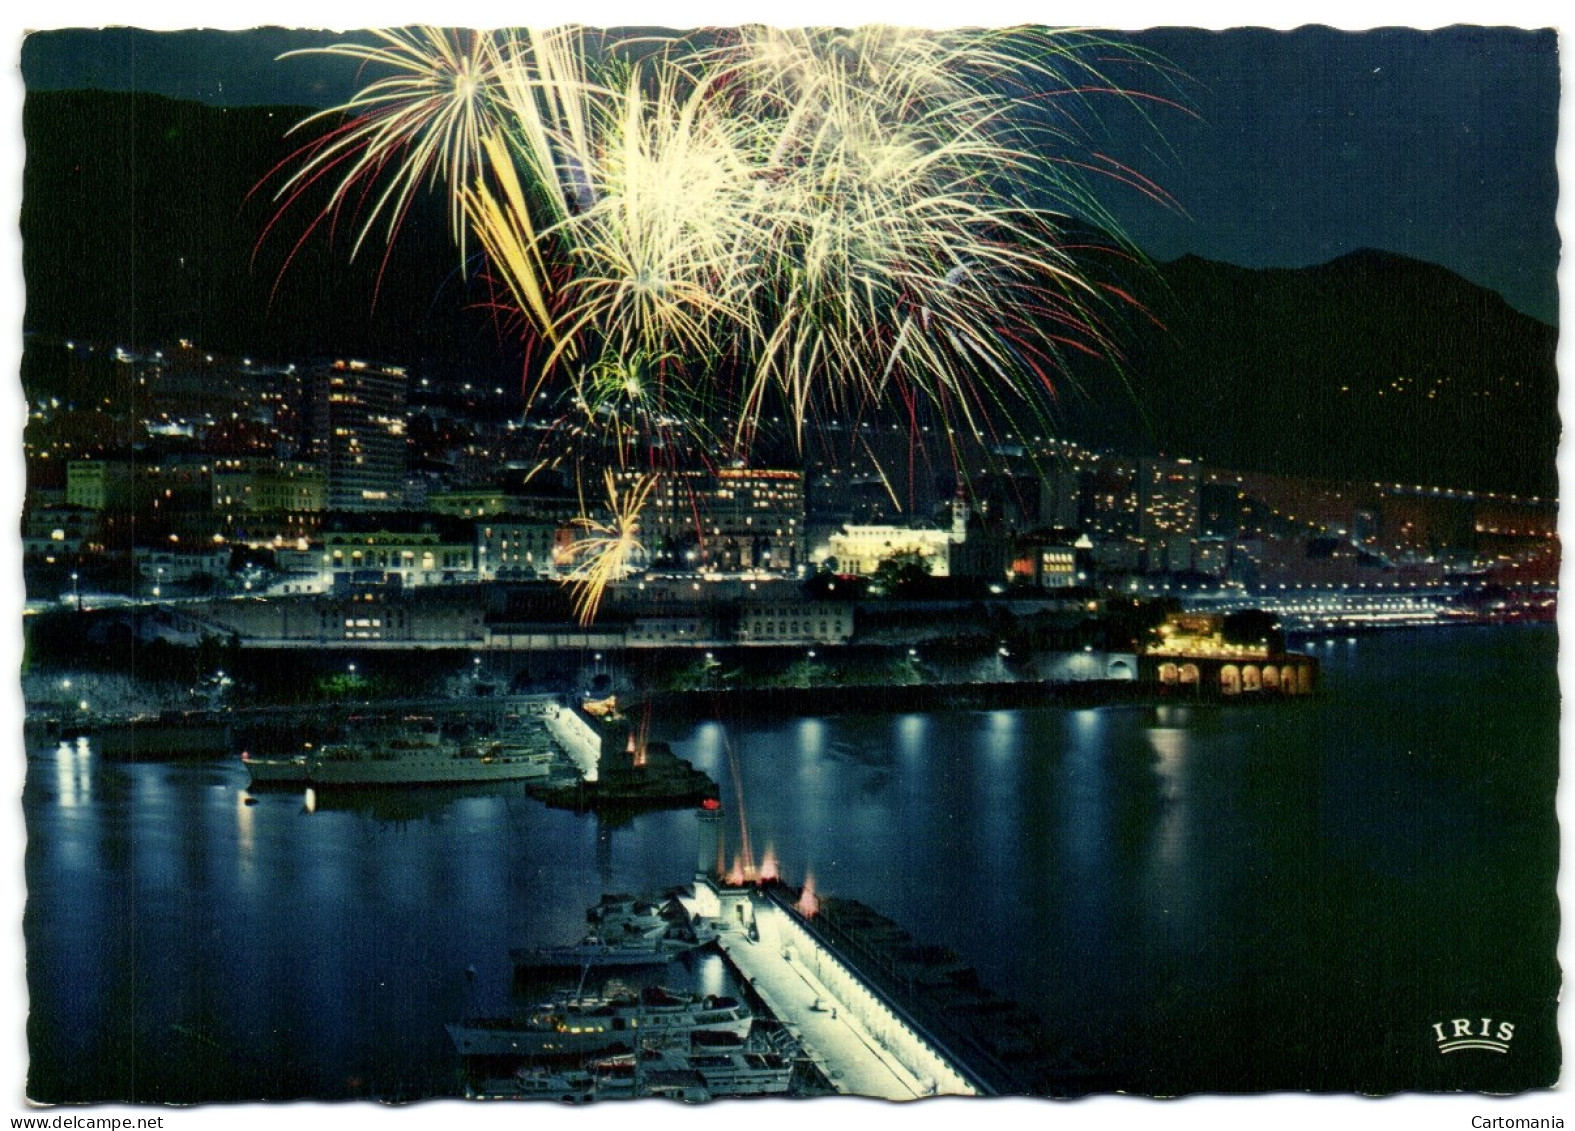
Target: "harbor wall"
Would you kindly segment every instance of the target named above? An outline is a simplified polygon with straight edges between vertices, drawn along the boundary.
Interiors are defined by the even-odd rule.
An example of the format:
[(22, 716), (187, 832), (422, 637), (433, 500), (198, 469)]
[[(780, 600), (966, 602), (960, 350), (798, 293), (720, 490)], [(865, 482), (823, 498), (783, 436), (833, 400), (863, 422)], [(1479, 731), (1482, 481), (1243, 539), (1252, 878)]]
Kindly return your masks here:
[(891, 1056), (938, 1095), (968, 1095), (989, 1094), (979, 1082), (969, 1079), (952, 1060), (936, 1049), (898, 1010), (802, 925), (791, 913), (770, 902), (758, 905), (756, 913), (763, 945), (780, 947), (789, 961), (799, 963), (841, 1003)]

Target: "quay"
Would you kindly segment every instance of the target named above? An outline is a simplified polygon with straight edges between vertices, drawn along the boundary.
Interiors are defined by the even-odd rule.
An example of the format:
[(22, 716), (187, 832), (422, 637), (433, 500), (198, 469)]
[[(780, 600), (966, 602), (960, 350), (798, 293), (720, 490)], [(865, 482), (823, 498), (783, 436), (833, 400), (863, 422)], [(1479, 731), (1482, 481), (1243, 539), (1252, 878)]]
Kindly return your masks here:
[(857, 901), (817, 897), (809, 887), (798, 892), (777, 881), (740, 882), (737, 874), (726, 880), (721, 875), (722, 821), (720, 806), (710, 804), (699, 810), (700, 835), (695, 880), (684, 902), (691, 915), (717, 925), (719, 949), (737, 976), (781, 1023), (837, 1092), (899, 1100), (941, 1095), (1070, 1095), (1090, 1091), (1088, 1074), (1054, 1040), (1041, 1020), (1018, 1004), (995, 996), (953, 952), (917, 942), (895, 924)]
[[(891, 1028), (897, 1019), (848, 992), (855, 983), (845, 970), (837, 990), (820, 981), (812, 967), (822, 967), (829, 956), (808, 954), (796, 946), (774, 905), (757, 904), (754, 922), (760, 936), (732, 925), (717, 940), (723, 955), (741, 979), (746, 981), (838, 1093), (893, 1100), (909, 1100), (937, 1094), (980, 1095), (959, 1072), (915, 1041), (893, 1042)], [(937, 1075), (920, 1075), (910, 1064), (932, 1061)], [(873, 1031), (866, 1019), (878, 1026)]]

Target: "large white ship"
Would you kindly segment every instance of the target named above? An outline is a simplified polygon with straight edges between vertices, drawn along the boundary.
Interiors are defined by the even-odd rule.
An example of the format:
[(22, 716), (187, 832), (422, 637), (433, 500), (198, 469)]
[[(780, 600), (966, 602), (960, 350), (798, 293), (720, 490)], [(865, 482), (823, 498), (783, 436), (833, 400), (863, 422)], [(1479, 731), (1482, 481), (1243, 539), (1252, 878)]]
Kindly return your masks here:
[(554, 766), (552, 750), (497, 742), (467, 743), (440, 741), (431, 744), (409, 743), (396, 739), (383, 742), (360, 742), (328, 746), (307, 760), (307, 782), (315, 785), (447, 784), (540, 779), (549, 776)]
[(253, 757), (249, 752), (243, 751), (241, 757), (242, 764), (248, 772), (252, 785), (304, 785), (308, 783), (308, 759), (304, 754), (284, 757)]
[(547, 735), (534, 739), (462, 741), (445, 737), (435, 728), (406, 725), (388, 732), (321, 746), (292, 757), (254, 758), (243, 752), (242, 761), (255, 785), (369, 786), (413, 784), (453, 784), (540, 780), (550, 776), (558, 761)]
[(457, 1051), (465, 1057), (504, 1057), (557, 1056), (619, 1049), (632, 1050), (641, 1042), (679, 1038), (686, 1040), (696, 1032), (728, 1033), (742, 1040), (749, 1033), (754, 1017), (747, 1004), (730, 996), (680, 997), (649, 987), (637, 997), (567, 999), (545, 1003), (521, 1017), (471, 1019), (446, 1026)]

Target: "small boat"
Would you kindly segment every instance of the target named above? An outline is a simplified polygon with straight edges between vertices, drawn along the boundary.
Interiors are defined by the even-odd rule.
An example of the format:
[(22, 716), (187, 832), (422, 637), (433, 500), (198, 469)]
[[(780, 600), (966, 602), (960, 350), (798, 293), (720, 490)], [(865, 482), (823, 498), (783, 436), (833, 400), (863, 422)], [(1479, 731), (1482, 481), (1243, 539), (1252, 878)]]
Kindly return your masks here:
[(495, 1099), (547, 1098), (568, 1102), (641, 1098), (660, 1096), (694, 1102), (726, 1097), (785, 1094), (790, 1091), (794, 1068), (793, 1051), (779, 1048), (756, 1030), (742, 1041), (723, 1034), (704, 1034), (712, 1040), (687, 1046), (643, 1047), (641, 1051), (609, 1055), (590, 1061), (581, 1069), (566, 1069), (545, 1065), (527, 1065), (508, 1077), (488, 1079), (466, 1090), (470, 1098)]
[(486, 1100), (509, 1099), (528, 1099), (551, 1100), (575, 1104), (588, 1102), (596, 1096), (596, 1081), (591, 1073), (583, 1071), (568, 1071), (545, 1068), (522, 1068), (511, 1076), (487, 1079), (465, 1089), (466, 1098)]
[(674, 899), (661, 905), (626, 895), (610, 895), (586, 914), (591, 930), (580, 942), (563, 947), (516, 948), (510, 952), (517, 974), (534, 969), (604, 967), (630, 968), (665, 964), (679, 956), (715, 940), (716, 929), (692, 922), (683, 905)]
[(630, 1053), (597, 1061), (590, 1067), (596, 1079), (596, 1098), (634, 1097), (648, 1095), (649, 1081), (659, 1073), (692, 1074), (710, 1097), (784, 1094), (789, 1090), (794, 1062), (753, 1035), (746, 1041), (729, 1045), (699, 1045), (687, 1050), (676, 1048), (646, 1048), (637, 1055)]
[(632, 1051), (640, 1042), (651, 1039), (689, 1038), (694, 1032), (722, 1032), (742, 1039), (750, 1030), (754, 1016), (746, 1003), (731, 997), (712, 995), (702, 997), (680, 996), (652, 986), (638, 995), (621, 995), (611, 998), (564, 998), (546, 1003), (520, 1017), (471, 1019), (445, 1027), (461, 1056), (554, 1056), (620, 1049)]

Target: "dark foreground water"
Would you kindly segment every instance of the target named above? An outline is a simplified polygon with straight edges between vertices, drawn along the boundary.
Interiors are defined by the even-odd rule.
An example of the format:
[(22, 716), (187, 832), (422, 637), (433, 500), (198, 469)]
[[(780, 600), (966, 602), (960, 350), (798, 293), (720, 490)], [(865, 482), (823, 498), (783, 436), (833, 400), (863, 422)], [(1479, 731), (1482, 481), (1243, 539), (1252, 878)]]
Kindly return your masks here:
[[(1322, 645), (1324, 692), (1317, 700), (1263, 706), (929, 713), (790, 720), (657, 720), (654, 729), (721, 782), (730, 806), (738, 767), (756, 859), (771, 851), (792, 882), (811, 872), (818, 890), (861, 899), (976, 965), (989, 985), (1038, 1009), (1083, 1060), (1123, 1090), (1154, 1093), (1288, 1089), (1382, 1092), (1410, 1088), (1508, 1092), (1552, 1083), (1561, 1060), (1555, 1023), (1557, 691), (1553, 629), (1441, 630)], [(697, 849), (691, 812), (653, 813), (618, 827), (540, 806), (517, 787), (326, 795), (310, 811), (296, 793), (248, 794), (239, 764), (118, 765), (74, 745), (30, 750), (26, 786), (30, 1096), (45, 1101), (170, 1101), (452, 1094), (457, 1067), (441, 1025), (469, 1011), (507, 1006), (509, 947), (574, 939), (601, 891), (656, 891), (689, 878)], [(1458, 1019), (1513, 1025), (1507, 1051), (1440, 1052), (1434, 1024)], [(672, 975), (714, 989), (724, 977), (714, 958)]]

